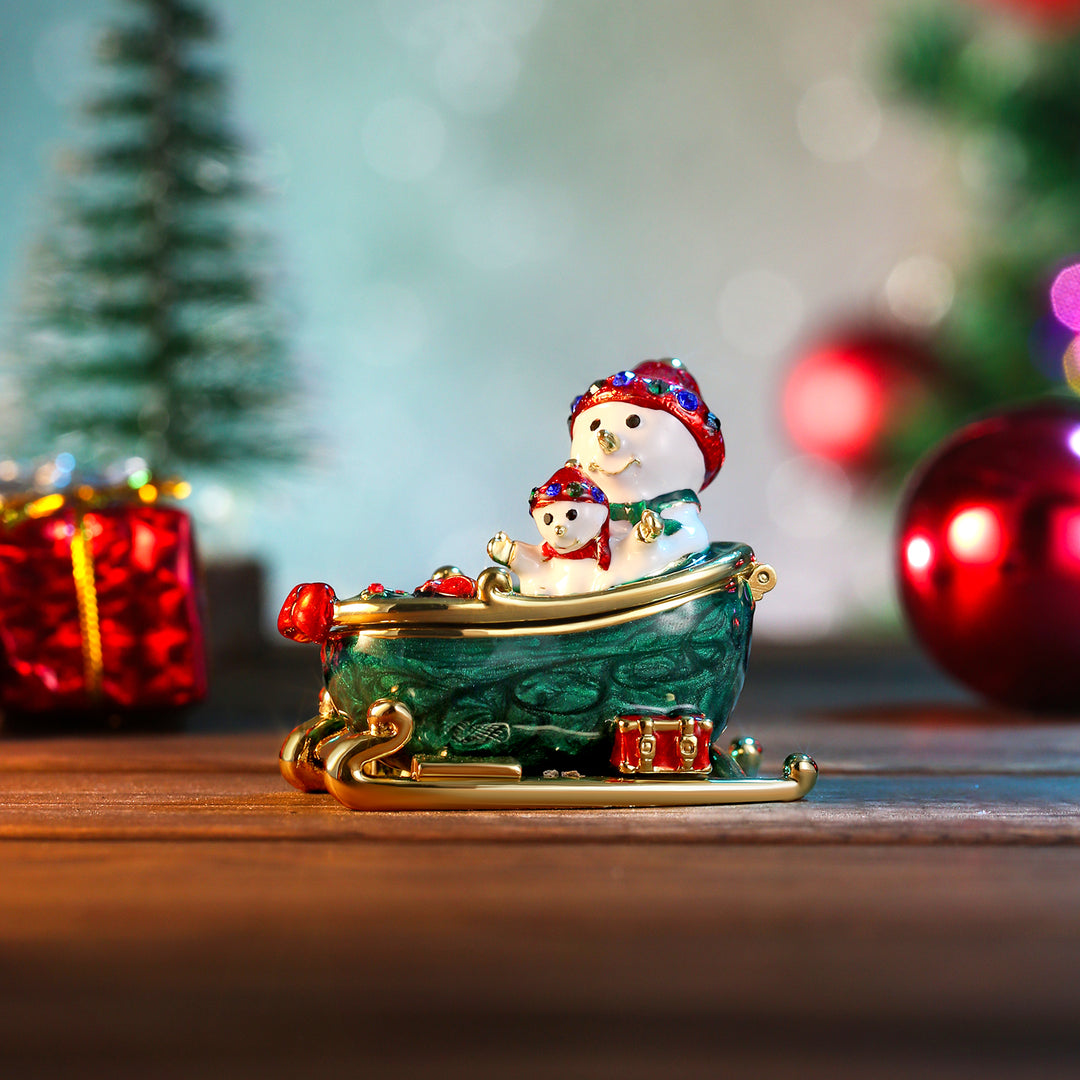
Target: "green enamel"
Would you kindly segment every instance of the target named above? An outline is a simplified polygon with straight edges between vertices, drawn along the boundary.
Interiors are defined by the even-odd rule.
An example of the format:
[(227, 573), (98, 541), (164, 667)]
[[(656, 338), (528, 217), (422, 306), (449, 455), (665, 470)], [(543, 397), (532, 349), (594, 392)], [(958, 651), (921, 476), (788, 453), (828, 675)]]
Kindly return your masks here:
[[(519, 761), (526, 775), (537, 776), (549, 769), (593, 775), (610, 774), (611, 722), (616, 715), (670, 711), (702, 713), (714, 722), (714, 737), (723, 730), (743, 684), (750, 643), (754, 603), (745, 584), (733, 584), (728, 590), (694, 598), (669, 611), (586, 632), (488, 637), (385, 637), (337, 631), (326, 644), (323, 655), (326, 684), (334, 703), (361, 727), (368, 707), (379, 698), (399, 699), (414, 714), (415, 732), (407, 752), (424, 755), (446, 754), (454, 759), (511, 757)], [(726, 755), (714, 751), (714, 775), (741, 775)], [(713, 553), (729, 552), (735, 545), (715, 544)]]

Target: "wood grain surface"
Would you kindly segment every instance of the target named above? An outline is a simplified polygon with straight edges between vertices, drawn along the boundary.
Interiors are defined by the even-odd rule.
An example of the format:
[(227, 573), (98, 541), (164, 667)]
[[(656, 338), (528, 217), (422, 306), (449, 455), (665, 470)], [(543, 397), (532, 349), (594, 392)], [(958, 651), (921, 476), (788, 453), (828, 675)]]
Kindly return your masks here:
[(766, 743), (766, 772), (796, 749), (814, 754), (823, 775), (803, 803), (681, 810), (364, 814), (289, 789), (277, 774), (276, 754), (284, 729), (248, 733), (3, 739), (0, 749), (0, 1076), (295, 1076), (318, 1072), (368, 1076), (716, 1076), (744, 1069), (752, 1076), (1080, 1076), (1080, 722), (1010, 717), (957, 702), (844, 711), (759, 713), (745, 729)]

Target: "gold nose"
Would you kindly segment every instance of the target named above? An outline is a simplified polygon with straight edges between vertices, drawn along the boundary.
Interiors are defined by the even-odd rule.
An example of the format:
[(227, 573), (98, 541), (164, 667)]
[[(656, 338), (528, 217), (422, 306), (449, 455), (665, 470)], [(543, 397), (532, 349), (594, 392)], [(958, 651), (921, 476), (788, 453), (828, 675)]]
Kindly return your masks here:
[(620, 441), (617, 435), (605, 429), (601, 428), (597, 433), (597, 437), (600, 448), (606, 454), (611, 454), (618, 450), (620, 446)]
[(566, 533), (566, 527), (561, 524), (555, 526), (554, 531), (555, 535), (560, 537)]

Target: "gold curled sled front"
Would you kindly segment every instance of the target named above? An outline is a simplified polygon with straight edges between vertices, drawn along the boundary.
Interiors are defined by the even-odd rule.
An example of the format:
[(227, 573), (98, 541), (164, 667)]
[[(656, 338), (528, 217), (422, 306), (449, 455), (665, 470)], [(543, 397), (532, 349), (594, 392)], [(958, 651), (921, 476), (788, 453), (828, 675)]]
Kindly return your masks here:
[[(367, 712), (368, 730), (362, 733), (353, 733), (324, 694), (319, 715), (290, 734), (281, 750), (282, 776), (304, 791), (327, 791), (352, 810), (457, 810), (693, 806), (799, 800), (812, 790), (817, 780), (817, 766), (807, 754), (792, 754), (785, 760), (782, 777), (725, 779), (671, 775), (663, 779), (626, 776), (583, 778), (522, 779), (520, 767), (512, 762), (448, 762), (413, 759), (406, 764), (395, 764), (392, 757), (406, 747), (413, 733), (413, 718), (405, 704), (387, 698), (374, 703)], [(743, 738), (732, 745), (733, 756), (749, 772), (755, 771), (761, 748), (751, 738)]]

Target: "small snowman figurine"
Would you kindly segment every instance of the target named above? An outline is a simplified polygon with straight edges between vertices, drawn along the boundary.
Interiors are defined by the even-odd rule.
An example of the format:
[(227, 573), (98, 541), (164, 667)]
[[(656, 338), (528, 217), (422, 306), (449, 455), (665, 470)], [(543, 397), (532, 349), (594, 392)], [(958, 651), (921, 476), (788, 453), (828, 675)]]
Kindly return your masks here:
[(572, 403), (570, 417), (571, 453), (592, 480), (602, 488), (610, 502), (612, 557), (610, 569), (601, 575), (597, 587), (608, 587), (659, 574), (708, 547), (710, 541), (699, 515), (699, 494), (716, 476), (724, 460), (724, 443), (718, 418), (704, 404), (696, 381), (677, 359), (648, 361), (595, 383)]
[(601, 586), (601, 577), (609, 569), (611, 558), (609, 542), (609, 509), (606, 495), (581, 469), (572, 458), (545, 483), (533, 489), (530, 499), (530, 511), (543, 540), (543, 545), (532, 545), (512, 540), (502, 531), (488, 543), (487, 552), (493, 560), (506, 566), (518, 575), (522, 593), (532, 595), (565, 595), (593, 591)]

